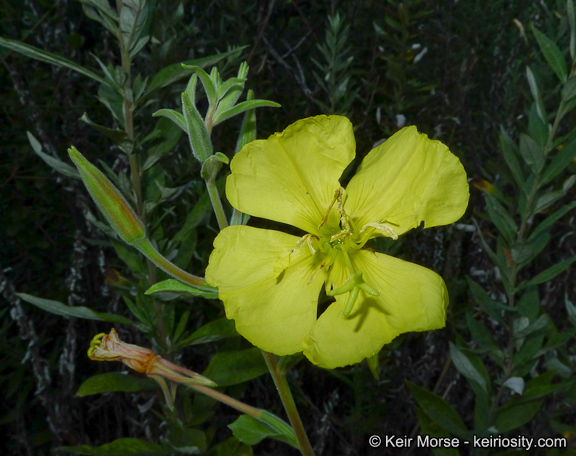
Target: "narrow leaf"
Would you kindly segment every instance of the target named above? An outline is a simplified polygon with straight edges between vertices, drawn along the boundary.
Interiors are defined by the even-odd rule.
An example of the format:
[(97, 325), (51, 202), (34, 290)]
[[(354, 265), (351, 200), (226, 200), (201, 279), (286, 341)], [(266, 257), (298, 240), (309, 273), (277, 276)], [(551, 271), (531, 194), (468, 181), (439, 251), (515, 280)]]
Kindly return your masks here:
[(133, 142), (129, 139), (127, 134), (124, 130), (116, 129), (112, 129), (95, 123), (91, 121), (85, 112), (80, 119), (82, 121), (86, 123), (99, 132), (111, 139), (115, 145), (128, 155), (132, 154), (134, 147)]
[(2, 46), (19, 53), (27, 57), (61, 67), (67, 68), (89, 77), (103, 84), (107, 84), (106, 80), (98, 74), (59, 55), (48, 52), (20, 42), (0, 37), (0, 46)]
[(542, 170), (544, 163), (545, 157), (544, 152), (533, 139), (529, 136), (525, 134), (520, 134), (520, 153), (524, 160), (533, 170), (534, 174), (538, 174)]
[(541, 180), (541, 186), (543, 186), (550, 182), (568, 167), (568, 166), (576, 156), (576, 138), (574, 138), (566, 144), (556, 153), (551, 161), (544, 171)]
[(43, 152), (41, 144), (37, 140), (31, 133), (27, 131), (27, 136), (30, 143), (35, 153), (49, 166), (58, 172), (68, 177), (80, 180), (80, 175), (77, 170), (73, 167), (65, 163), (60, 160), (49, 155)]
[(528, 81), (531, 92), (535, 101), (538, 113), (543, 123), (547, 125), (547, 117), (543, 101), (541, 97), (535, 77), (529, 66), (526, 66), (526, 72)]
[(167, 279), (151, 286), (145, 293), (147, 295), (157, 293), (164, 293), (168, 292), (171, 293), (188, 294), (196, 296), (201, 296), (208, 299), (217, 299), (218, 295), (217, 291), (211, 292), (188, 285), (173, 279)]
[(568, 21), (570, 29), (570, 43), (569, 47), (570, 51), (570, 55), (573, 61), (576, 57), (576, 21), (575, 17), (573, 0), (567, 0), (567, 11)]
[(474, 366), (465, 353), (458, 347), (450, 342), (449, 345), (450, 354), (454, 365), (461, 374), (469, 380), (478, 384), (487, 395), (488, 390), (486, 380)]
[(292, 435), (288, 436), (266, 424), (248, 415), (241, 415), (236, 421), (228, 426), (232, 430), (235, 437), (242, 442), (250, 445), (254, 445), (266, 438), (271, 438), (283, 441), (297, 448), (299, 447), (293, 430), (286, 424), (290, 430)]
[(439, 426), (463, 440), (467, 440), (469, 436), (466, 426), (458, 414), (450, 404), (437, 395), (410, 382), (406, 382), (411, 392), (414, 396), (418, 404), (427, 415)]
[(24, 293), (17, 293), (18, 296), (25, 301), (53, 314), (66, 317), (71, 317), (91, 320), (111, 322), (134, 326), (136, 324), (127, 318), (122, 316), (109, 313), (105, 313), (97, 312), (89, 308), (82, 306), (69, 306), (57, 301), (40, 298)]
[(185, 132), (187, 132), (186, 120), (183, 115), (178, 112), (171, 109), (160, 109), (152, 114), (153, 117), (157, 117), (160, 116), (165, 117), (169, 119), (173, 122)]
[(182, 67), (182, 63), (183, 63), (189, 66), (197, 66), (203, 68), (207, 66), (214, 65), (223, 59), (230, 57), (233, 59), (247, 46), (243, 46), (226, 52), (213, 55), (170, 65), (159, 71), (152, 79), (148, 88), (148, 90), (144, 97), (148, 97), (157, 90), (172, 84), (180, 80), (190, 76), (190, 70)]
[(77, 396), (81, 397), (110, 392), (137, 392), (154, 389), (156, 384), (151, 380), (139, 378), (135, 376), (119, 372), (110, 372), (93, 376), (84, 381), (80, 386), (76, 394)]
[(203, 164), (213, 153), (211, 140), (205, 124), (198, 111), (191, 101), (186, 91), (182, 95), (182, 101), (184, 116), (186, 123), (191, 149), (195, 157)]
[(266, 100), (249, 100), (240, 103), (237, 105), (225, 111), (217, 112), (214, 117), (213, 124), (214, 126), (234, 116), (242, 113), (250, 109), (261, 107), (280, 107), (281, 105), (275, 102), (270, 101)]
[(517, 147), (503, 127), (501, 125), (499, 138), (500, 140), (500, 147), (505, 160), (511, 172), (514, 179), (519, 187), (523, 186), (525, 180), (523, 174), (522, 169), (517, 157)]
[(542, 272), (528, 282), (528, 286), (533, 285), (540, 284), (551, 280), (558, 275), (563, 272), (569, 267), (576, 261), (576, 256), (562, 261), (551, 267)]
[(190, 65), (182, 64), (183, 68), (190, 70), (197, 74), (202, 83), (209, 102), (210, 107), (215, 106), (217, 99), (216, 88), (210, 77), (203, 69), (199, 67), (194, 65)]
[(530, 234), (529, 242), (533, 242), (537, 238), (543, 233), (550, 229), (554, 224), (555, 222), (561, 218), (567, 213), (576, 207), (576, 201), (573, 201), (562, 208), (556, 211), (550, 215), (539, 224), (535, 228), (531, 235)]
[(550, 39), (542, 33), (532, 24), (532, 29), (544, 56), (550, 67), (556, 74), (562, 83), (566, 82), (567, 76), (567, 65), (565, 59), (557, 45)]
[(249, 349), (220, 352), (213, 356), (208, 366), (202, 375), (211, 379), (220, 386), (234, 385), (248, 381), (265, 374), (268, 373), (268, 368), (259, 348), (249, 348)]

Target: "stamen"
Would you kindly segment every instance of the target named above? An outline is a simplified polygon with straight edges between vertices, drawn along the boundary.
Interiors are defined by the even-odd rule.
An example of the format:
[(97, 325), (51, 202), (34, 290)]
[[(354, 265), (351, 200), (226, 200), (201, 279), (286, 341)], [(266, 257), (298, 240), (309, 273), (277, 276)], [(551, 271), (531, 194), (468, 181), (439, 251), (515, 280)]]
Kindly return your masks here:
[(313, 245), (313, 240), (315, 240), (320, 239), (316, 236), (311, 234), (307, 234), (300, 238), (297, 242), (297, 246), (300, 247), (305, 243), (307, 244), (313, 256), (317, 251)]
[(319, 269), (311, 276), (308, 282), (308, 284), (312, 283), (314, 279), (315, 279), (325, 266), (325, 262), (326, 264), (325, 260), (321, 265)]
[(389, 235), (392, 239), (397, 240), (398, 236), (390, 224), (378, 222), (378, 223), (373, 222), (371, 223), (365, 224), (360, 231), (360, 234), (366, 232), (368, 228), (373, 228), (377, 230), (381, 231)]
[(334, 193), (334, 197), (325, 214), (321, 222), (317, 228), (321, 228), (327, 221), (329, 216), (329, 214), (336, 201), (339, 201), (339, 205), (338, 207), (340, 212), (342, 196), (344, 191), (343, 187), (339, 187)]

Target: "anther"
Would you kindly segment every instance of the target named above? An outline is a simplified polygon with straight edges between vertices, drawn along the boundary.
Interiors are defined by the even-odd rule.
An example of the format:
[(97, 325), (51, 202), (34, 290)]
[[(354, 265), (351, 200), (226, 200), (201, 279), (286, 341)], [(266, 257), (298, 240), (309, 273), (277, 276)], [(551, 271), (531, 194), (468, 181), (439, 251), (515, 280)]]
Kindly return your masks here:
[(373, 228), (377, 230), (381, 231), (385, 233), (395, 240), (399, 239), (397, 234), (392, 227), (392, 226), (386, 223), (376, 223), (372, 222), (372, 223), (365, 224), (360, 231), (360, 234), (364, 233), (368, 228)]

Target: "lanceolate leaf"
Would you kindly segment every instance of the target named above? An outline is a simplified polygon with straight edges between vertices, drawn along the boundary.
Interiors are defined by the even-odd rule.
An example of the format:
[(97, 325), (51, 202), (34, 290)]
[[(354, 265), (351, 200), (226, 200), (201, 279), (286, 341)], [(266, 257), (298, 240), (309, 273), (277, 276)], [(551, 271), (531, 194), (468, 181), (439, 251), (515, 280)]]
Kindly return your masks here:
[(222, 112), (218, 112), (214, 117), (213, 121), (213, 125), (220, 123), (234, 116), (242, 113), (250, 109), (261, 107), (280, 107), (281, 105), (275, 102), (270, 101), (266, 100), (249, 100), (240, 103), (237, 105), (227, 110)]
[(73, 167), (52, 156), (47, 154), (42, 151), (42, 146), (33, 135), (29, 132), (27, 132), (28, 139), (31, 144), (34, 151), (43, 161), (55, 170), (64, 175), (68, 177), (80, 180), (80, 175), (77, 170)]
[(155, 75), (151, 81), (147, 93), (143, 96), (146, 98), (162, 87), (165, 87), (173, 83), (190, 76), (191, 70), (182, 67), (182, 63), (191, 66), (205, 67), (207, 66), (214, 65), (221, 60), (228, 57), (233, 57), (240, 53), (245, 47), (240, 47), (227, 52), (192, 60), (190, 60), (180, 63), (175, 63), (164, 68)]
[(576, 156), (576, 137), (563, 146), (554, 156), (552, 160), (546, 168), (543, 173), (541, 181), (541, 185), (543, 186), (550, 182), (568, 167), (568, 166)]
[(68, 317), (72, 317), (92, 320), (105, 321), (119, 323), (133, 326), (136, 325), (133, 321), (123, 316), (107, 313), (98, 312), (83, 306), (69, 306), (57, 301), (40, 298), (24, 293), (17, 293), (18, 296), (25, 301), (53, 314)]
[(418, 404), (427, 415), (439, 426), (461, 439), (468, 440), (469, 436), (466, 426), (458, 414), (450, 404), (437, 395), (410, 382), (406, 383), (414, 396)]
[(514, 179), (519, 187), (522, 187), (524, 183), (524, 178), (521, 166), (517, 156), (517, 147), (503, 127), (501, 127), (499, 136), (500, 140), (500, 146), (505, 160), (511, 172)]
[(529, 136), (525, 134), (521, 134), (520, 139), (520, 153), (525, 161), (532, 169), (535, 175), (541, 171), (544, 164), (545, 157), (544, 152), (533, 139)]
[(111, 372), (93, 376), (84, 381), (77, 391), (76, 395), (80, 397), (110, 392), (138, 392), (155, 388), (158, 385), (151, 379), (145, 379), (119, 372)]
[(196, 296), (201, 296), (205, 298), (213, 299), (217, 299), (218, 295), (217, 291), (211, 292), (204, 290), (199, 289), (183, 283), (173, 279), (168, 279), (161, 282), (155, 284), (148, 289), (144, 294), (151, 294), (163, 292), (175, 293), (179, 293), (190, 294)]
[(103, 84), (107, 84), (106, 80), (101, 76), (93, 71), (78, 64), (59, 55), (51, 53), (29, 45), (13, 40), (0, 37), (0, 45), (19, 53), (27, 57), (54, 65), (67, 68), (89, 77)]
[(532, 26), (533, 31), (542, 52), (551, 69), (554, 71), (562, 83), (566, 82), (567, 76), (567, 67), (566, 62), (562, 53), (556, 44), (545, 35), (539, 31), (536, 27)]
[(553, 279), (555, 277), (566, 270), (570, 265), (576, 261), (576, 256), (562, 261), (551, 267), (542, 272), (528, 282), (528, 286), (530, 285), (534, 285), (543, 283)]

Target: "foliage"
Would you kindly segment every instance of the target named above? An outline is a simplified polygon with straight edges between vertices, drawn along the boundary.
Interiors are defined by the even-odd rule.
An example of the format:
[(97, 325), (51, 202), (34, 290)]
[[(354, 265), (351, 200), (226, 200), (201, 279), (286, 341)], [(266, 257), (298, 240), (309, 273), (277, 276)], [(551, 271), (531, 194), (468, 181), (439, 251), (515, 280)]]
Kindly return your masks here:
[[(223, 191), (226, 163), (241, 146), (257, 135), (263, 138), (296, 120), (316, 113), (347, 112), (357, 127), (359, 157), (406, 122), (445, 142), (461, 158), (472, 180), (472, 206), (462, 223), (432, 235), (426, 230), (408, 234), (402, 243), (384, 242), (384, 247), (434, 269), (446, 279), (451, 296), (448, 330), (399, 337), (368, 363), (330, 371), (314, 369), (299, 356), (278, 359), (278, 371), (286, 372), (317, 454), (368, 454), (370, 435), (415, 435), (419, 432), (438, 437), (503, 436), (566, 437), (573, 447), (576, 438), (574, 381), (576, 325), (574, 183), (576, 145), (573, 124), (576, 101), (574, 2), (570, 1), (433, 2), (429, 0), (336, 2), (259, 2), (123, 1), (121, 9), (106, 1), (54, 2), (5, 0), (0, 7), (0, 57), (6, 71), (0, 74), (3, 96), (0, 214), (0, 292), (2, 296), (2, 398), (3, 454), (46, 454), (60, 446), (78, 454), (171, 454), (195, 451), (207, 454), (281, 454), (291, 451), (282, 432), (180, 387), (174, 413), (165, 406), (158, 386), (138, 374), (119, 374), (118, 366), (90, 362), (85, 353), (93, 336), (115, 324), (126, 340), (155, 350), (164, 357), (218, 379), (225, 394), (284, 417), (260, 354), (238, 335), (218, 303), (170, 281), (170, 275), (120, 239), (88, 197), (76, 170), (64, 152), (72, 143), (103, 173), (141, 220), (155, 252), (188, 274), (202, 276), (219, 226), (210, 202)], [(240, 96), (244, 88), (254, 89), (257, 99), (278, 101), (280, 109), (245, 107), (270, 106)], [(246, 217), (235, 212), (235, 222), (246, 223)], [(475, 450), (475, 454), (495, 454), (498, 450)]]

